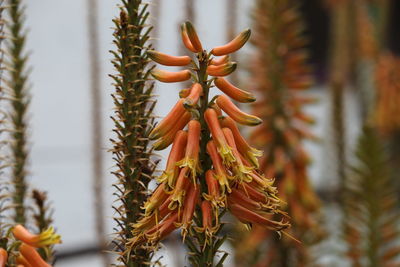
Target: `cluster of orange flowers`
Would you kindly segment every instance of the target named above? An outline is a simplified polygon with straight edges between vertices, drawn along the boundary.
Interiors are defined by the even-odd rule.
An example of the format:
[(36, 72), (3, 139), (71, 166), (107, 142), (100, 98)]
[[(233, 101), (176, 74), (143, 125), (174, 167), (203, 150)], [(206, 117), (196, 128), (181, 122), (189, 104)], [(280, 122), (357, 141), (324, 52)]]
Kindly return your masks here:
[[(61, 239), (60, 236), (54, 233), (54, 229), (51, 227), (47, 230), (41, 233), (36, 235), (29, 232), (26, 228), (21, 225), (16, 225), (18, 226), (13, 227), (12, 232), (16, 240), (18, 240), (22, 243), (19, 246), (19, 252), (17, 256), (15, 261), (17, 267), (50, 267), (52, 266), (42, 259), (36, 248), (45, 248), (49, 246), (54, 244), (61, 243)], [(8, 259), (8, 252), (4, 248), (0, 248), (0, 267), (5, 267), (7, 263)]]
[[(157, 63), (168, 66), (186, 66), (190, 64), (191, 68), (176, 72), (157, 70), (152, 71), (153, 77), (162, 82), (180, 82), (193, 79), (192, 87), (180, 91), (180, 98), (170, 112), (150, 134), (150, 139), (156, 140), (154, 147), (159, 150), (172, 145), (165, 171), (158, 178), (159, 185), (144, 205), (144, 217), (134, 227), (134, 238), (132, 242), (134, 246), (147, 242), (154, 244), (180, 226), (184, 238), (190, 232), (195, 214), (196, 206), (200, 206), (202, 224), (192, 228), (206, 235), (206, 242), (209, 242), (219, 227), (219, 211), (227, 207), (242, 223), (259, 225), (278, 232), (290, 226), (285, 215), (280, 209), (281, 202), (276, 195), (277, 191), (272, 185), (273, 181), (263, 176), (258, 170), (258, 158), (261, 152), (251, 147), (241, 135), (236, 123), (252, 126), (260, 124), (261, 120), (257, 117), (244, 113), (232, 102), (230, 98), (243, 103), (256, 101), (253, 95), (234, 86), (224, 78), (235, 70), (237, 64), (229, 61), (229, 54), (238, 50), (246, 43), (250, 35), (250, 30), (245, 30), (226, 45), (213, 48), (208, 54), (203, 48), (194, 28), (188, 21), (182, 25), (181, 32), (183, 42), (186, 48), (195, 54), (196, 58), (185, 56), (175, 57), (155, 51), (148, 51), (149, 56)], [(208, 101), (209, 89), (214, 85), (226, 95), (219, 95)], [(279, 215), (279, 219), (272, 219), (273, 214)]]
[(400, 120), (399, 116), (400, 112), (400, 105), (398, 104), (400, 101), (400, 59), (392, 54), (390, 53), (385, 53), (380, 56), (376, 69), (376, 75), (375, 75), (377, 91), (377, 100), (375, 116), (376, 125), (383, 134), (391, 134), (400, 130)]

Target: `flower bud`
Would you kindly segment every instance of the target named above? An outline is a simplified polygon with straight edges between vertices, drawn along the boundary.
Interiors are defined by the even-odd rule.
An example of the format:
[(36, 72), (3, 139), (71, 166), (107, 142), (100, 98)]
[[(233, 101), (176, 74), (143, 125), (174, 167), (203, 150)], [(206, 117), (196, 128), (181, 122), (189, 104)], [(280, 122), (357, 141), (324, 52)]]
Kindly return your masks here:
[(237, 64), (238, 63), (232, 62), (228, 62), (228, 63), (221, 65), (209, 65), (206, 70), (208, 75), (215, 76), (226, 76), (230, 74), (236, 70)]
[(252, 126), (258, 125), (262, 123), (262, 120), (256, 116), (250, 115), (242, 111), (237, 107), (233, 104), (233, 103), (227, 96), (223, 95), (219, 95), (216, 100), (217, 105), (231, 117), (232, 119), (241, 124)]
[(147, 53), (150, 58), (154, 61), (160, 64), (167, 66), (184, 66), (188, 65), (192, 61), (190, 57), (188, 56), (174, 56), (168, 55), (157, 51), (151, 50), (150, 49)]
[(215, 86), (219, 88), (220, 90), (233, 99), (239, 102), (244, 103), (250, 102), (254, 102), (256, 99), (251, 93), (247, 92), (236, 87), (227, 81), (226, 79), (219, 77), (214, 80), (214, 82)]
[(188, 70), (184, 70), (176, 72), (164, 71), (166, 70), (164, 70), (155, 69), (151, 71), (151, 74), (156, 80), (167, 83), (172, 83), (185, 81), (190, 79), (191, 77), (191, 72)]
[(191, 23), (187, 21), (187, 22), (184, 23), (185, 30), (186, 28), (187, 35), (193, 48), (195, 53), (197, 53), (202, 52), (203, 48), (196, 31), (194, 27)]
[(211, 53), (216, 56), (220, 56), (232, 53), (238, 50), (242, 47), (243, 47), (250, 37), (251, 33), (251, 29), (246, 29), (237, 36), (231, 41), (225, 45), (216, 47), (211, 50)]

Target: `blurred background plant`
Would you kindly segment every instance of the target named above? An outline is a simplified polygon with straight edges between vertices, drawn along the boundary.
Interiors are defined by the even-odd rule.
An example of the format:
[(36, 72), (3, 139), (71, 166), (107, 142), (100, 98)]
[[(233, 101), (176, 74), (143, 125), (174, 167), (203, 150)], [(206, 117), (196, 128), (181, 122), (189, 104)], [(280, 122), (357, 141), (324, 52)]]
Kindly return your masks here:
[[(1, 44), (5, 43), (1, 50), (1, 91), (2, 95), (1, 102), (2, 110), (1, 114), (2, 152), (1, 192), (0, 251), (0, 260), (1, 266), (14, 266), (18, 265), (27, 266), (31, 264), (46, 266), (55, 261), (53, 245), (61, 242), (60, 236), (54, 233), (52, 225), (52, 210), (45, 192), (31, 189), (28, 178), (30, 177), (28, 169), (29, 155), (28, 137), (29, 133), (28, 113), (30, 100), (27, 63), (29, 58), (25, 47), (26, 41), (24, 3), (18, 0), (0, 1), (0, 17)], [(30, 233), (27, 228), (31, 229), (38, 234)]]
[(254, 104), (254, 114), (263, 118), (264, 123), (252, 132), (250, 139), (256, 148), (260, 149), (265, 153), (260, 162), (260, 167), (267, 177), (274, 177), (280, 195), (286, 203), (286, 208), (292, 219), (291, 235), (300, 240), (301, 244), (291, 238), (274, 236), (268, 231), (255, 227), (250, 234), (237, 241), (237, 246), (242, 248), (237, 250), (237, 266), (309, 266), (314, 262), (307, 248), (322, 238), (323, 234), (319, 211), (320, 207), (320, 201), (310, 183), (307, 172), (307, 166), (310, 161), (310, 157), (302, 145), (304, 139), (316, 140), (315, 136), (310, 132), (309, 125), (314, 123), (314, 119), (304, 111), (304, 105), (316, 102), (315, 96), (307, 95), (307, 90), (311, 87), (314, 80), (311, 66), (308, 62), (309, 58), (309, 53), (307, 48), (308, 38), (304, 35), (305, 25), (297, 6), (294, 1), (257, 0), (253, 16), (253, 26), (255, 33), (252, 40), (255, 47), (255, 53), (251, 60), (249, 80), (248, 87), (256, 90), (260, 100)]

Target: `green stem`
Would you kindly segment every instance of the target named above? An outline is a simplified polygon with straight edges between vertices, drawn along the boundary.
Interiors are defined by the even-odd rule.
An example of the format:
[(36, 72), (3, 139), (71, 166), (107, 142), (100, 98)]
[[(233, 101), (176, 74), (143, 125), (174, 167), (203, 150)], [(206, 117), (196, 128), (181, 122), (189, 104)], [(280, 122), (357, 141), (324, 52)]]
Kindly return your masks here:
[(142, 247), (132, 250), (129, 246), (129, 241), (133, 238), (132, 225), (138, 221), (141, 216), (141, 207), (146, 199), (146, 190), (154, 170), (154, 165), (150, 159), (152, 153), (147, 136), (153, 125), (152, 111), (155, 104), (151, 97), (153, 84), (148, 83), (150, 67), (146, 52), (149, 48), (148, 40), (151, 29), (146, 25), (146, 20), (149, 15), (147, 10), (148, 4), (144, 4), (139, 0), (128, 0), (123, 2), (119, 19), (115, 19), (116, 30), (114, 34), (117, 51), (113, 53), (115, 57), (113, 63), (119, 75), (111, 75), (115, 82), (116, 90), (113, 95), (116, 113), (113, 118), (117, 137), (113, 142), (113, 152), (118, 170), (114, 172), (119, 181), (115, 185), (119, 194), (120, 206), (113, 206), (118, 215), (115, 219), (118, 224), (118, 236), (114, 241), (116, 252), (120, 255), (118, 259), (120, 266), (139, 267), (148, 266), (154, 249), (147, 247)]
[(202, 192), (207, 192), (207, 187), (205, 181), (205, 174), (207, 170), (211, 169), (211, 159), (207, 156), (206, 147), (207, 144), (210, 139), (210, 132), (204, 118), (204, 113), (208, 107), (209, 95), (209, 87), (207, 83), (207, 77), (206, 71), (208, 64), (208, 59), (206, 55), (202, 53), (199, 59), (199, 69), (197, 72), (198, 77), (198, 81), (201, 85), (203, 89), (203, 94), (200, 100), (200, 111), (199, 109), (200, 116), (201, 132), (200, 155), (200, 163), (202, 167), (203, 172), (200, 178), (201, 188), (202, 186)]
[(13, 161), (12, 178), (14, 187), (13, 202), (15, 209), (14, 219), (15, 223), (25, 224), (26, 220), (25, 208), (26, 188), (26, 166), (28, 154), (26, 146), (26, 127), (26, 115), (28, 104), (26, 93), (26, 83), (27, 77), (25, 70), (27, 58), (23, 53), (25, 42), (25, 37), (22, 24), (23, 16), (21, 1), (17, 0), (10, 0), (10, 7), (8, 9), (10, 17), (10, 48), (11, 62), (10, 67), (11, 71), (9, 84), (13, 95), (11, 100), (12, 108), (11, 116), (13, 127), (13, 131), (12, 136), (13, 140), (11, 149), (13, 156)]

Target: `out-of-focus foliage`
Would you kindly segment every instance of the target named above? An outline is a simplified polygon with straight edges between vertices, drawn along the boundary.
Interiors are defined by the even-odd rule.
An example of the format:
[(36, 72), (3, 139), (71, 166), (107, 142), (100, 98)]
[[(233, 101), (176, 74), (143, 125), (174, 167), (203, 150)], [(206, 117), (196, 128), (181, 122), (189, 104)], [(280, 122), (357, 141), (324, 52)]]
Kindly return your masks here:
[(400, 248), (398, 240), (399, 234), (398, 227), (400, 218), (397, 206), (398, 200), (395, 188), (390, 177), (387, 158), (378, 136), (375, 130), (369, 127), (365, 127), (359, 139), (355, 153), (357, 161), (351, 168), (351, 173), (347, 180), (345, 189), (344, 214), (344, 237), (348, 246), (347, 255), (351, 262), (352, 266), (399, 266), (398, 257), (400, 253)]

